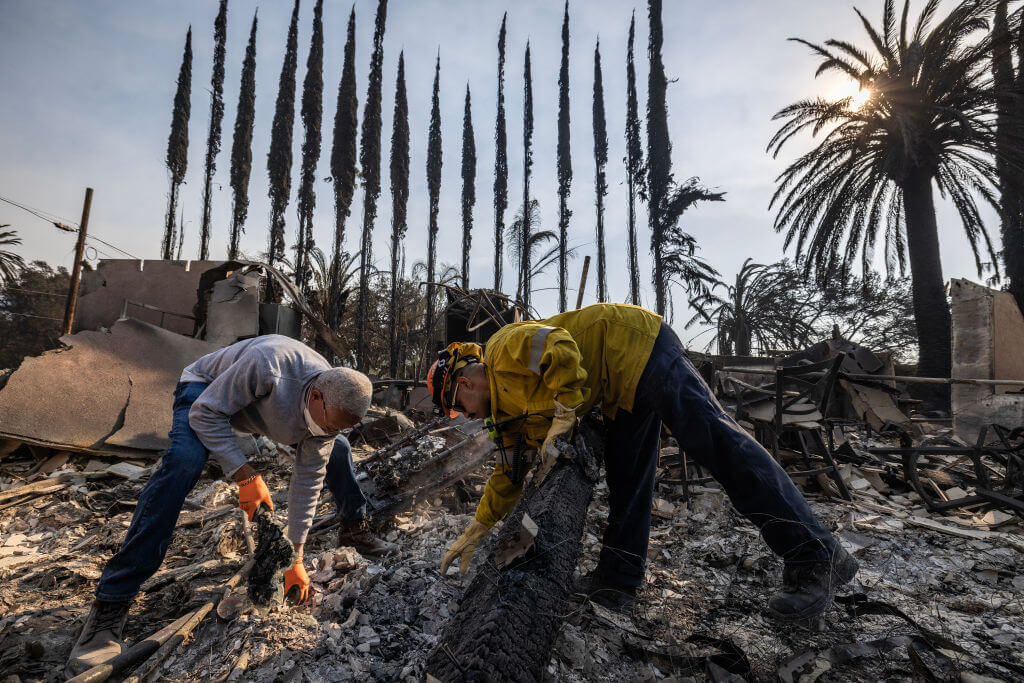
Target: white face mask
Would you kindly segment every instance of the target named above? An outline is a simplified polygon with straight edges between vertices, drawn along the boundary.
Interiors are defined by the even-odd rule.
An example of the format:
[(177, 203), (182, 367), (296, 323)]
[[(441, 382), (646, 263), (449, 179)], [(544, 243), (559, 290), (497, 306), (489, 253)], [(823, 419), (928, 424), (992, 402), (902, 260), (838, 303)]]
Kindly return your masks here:
[(308, 431), (314, 436), (322, 437), (329, 435), (313, 419), (309, 411), (309, 394), (308, 392), (306, 398), (303, 403), (303, 412)]

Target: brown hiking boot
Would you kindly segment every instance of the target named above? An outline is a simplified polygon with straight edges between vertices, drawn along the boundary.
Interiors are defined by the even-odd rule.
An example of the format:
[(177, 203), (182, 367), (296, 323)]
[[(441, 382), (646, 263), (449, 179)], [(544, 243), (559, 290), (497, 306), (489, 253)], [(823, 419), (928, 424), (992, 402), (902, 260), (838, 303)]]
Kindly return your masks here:
[(376, 557), (384, 556), (397, 550), (399, 545), (388, 542), (372, 533), (366, 520), (341, 524), (338, 539), (338, 546), (353, 546), (361, 555)]
[(122, 633), (132, 601), (116, 602), (109, 602), (96, 599), (93, 603), (90, 611), (85, 620), (80, 634), (69, 656), (66, 672), (69, 676), (77, 675), (93, 667), (107, 662), (123, 652)]

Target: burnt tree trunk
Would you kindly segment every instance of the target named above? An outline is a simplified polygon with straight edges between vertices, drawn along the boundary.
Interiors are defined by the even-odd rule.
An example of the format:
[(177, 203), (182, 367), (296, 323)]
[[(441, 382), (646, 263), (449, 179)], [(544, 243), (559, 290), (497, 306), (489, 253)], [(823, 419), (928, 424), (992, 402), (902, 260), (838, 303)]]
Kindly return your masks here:
[[(583, 423), (566, 455), (548, 474), (539, 488), (530, 482), (515, 508), (509, 513), (496, 539), (495, 547), (481, 567), (461, 598), (458, 617), (447, 624), (427, 662), (426, 672), (444, 682), (485, 680), (539, 681), (550, 658), (555, 635), (567, 612), (567, 601), (579, 555), (586, 516), (603, 455), (604, 437), (600, 423), (588, 421)], [(501, 570), (495, 565), (494, 556), (520, 529), (524, 512), (537, 524), (538, 530), (533, 547)]]

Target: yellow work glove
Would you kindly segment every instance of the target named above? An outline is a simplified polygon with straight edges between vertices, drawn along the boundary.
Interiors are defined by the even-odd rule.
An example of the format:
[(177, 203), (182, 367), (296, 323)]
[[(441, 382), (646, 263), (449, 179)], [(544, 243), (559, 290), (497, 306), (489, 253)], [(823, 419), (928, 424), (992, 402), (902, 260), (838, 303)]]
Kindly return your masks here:
[(292, 587), (298, 587), (297, 604), (303, 604), (308, 598), (309, 594), (310, 580), (303, 564), (303, 560), (300, 556), (296, 561), (293, 567), (285, 572), (284, 577), (285, 595), (287, 595)]
[(250, 478), (239, 483), (239, 487), (238, 498), (239, 502), (238, 506), (246, 513), (250, 522), (253, 520), (253, 517), (259, 505), (264, 504), (273, 512), (274, 506), (270, 496), (270, 492), (261, 476), (257, 474)]
[(489, 533), (489, 527), (474, 518), (470, 525), (452, 544), (442, 560), (441, 573), (443, 577), (456, 558), (460, 558), (459, 574), (463, 575), (468, 571), (477, 543)]
[(542, 463), (558, 457), (558, 451), (554, 447), (554, 442), (556, 438), (570, 433), (576, 423), (576, 416), (575, 409), (567, 407), (555, 400), (555, 408), (553, 420), (541, 448), (540, 455)]

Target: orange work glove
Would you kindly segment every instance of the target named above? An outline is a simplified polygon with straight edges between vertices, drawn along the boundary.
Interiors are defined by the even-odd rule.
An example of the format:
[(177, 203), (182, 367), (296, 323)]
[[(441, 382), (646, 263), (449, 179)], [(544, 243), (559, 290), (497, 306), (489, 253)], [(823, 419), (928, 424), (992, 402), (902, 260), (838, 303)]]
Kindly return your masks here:
[(284, 577), (285, 595), (287, 595), (293, 586), (299, 588), (297, 604), (302, 604), (309, 598), (309, 592), (310, 580), (303, 564), (303, 560), (300, 556), (296, 561), (293, 567), (285, 572)]
[(264, 504), (273, 512), (274, 506), (270, 496), (270, 493), (261, 475), (257, 474), (252, 477), (239, 483), (239, 490), (238, 494), (239, 502), (239, 508), (246, 512), (250, 523), (260, 503)]

